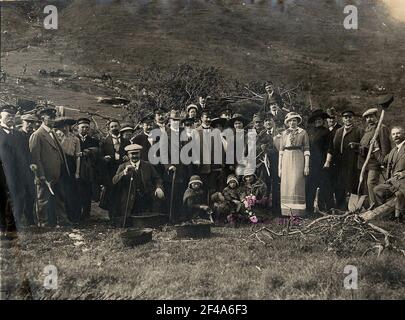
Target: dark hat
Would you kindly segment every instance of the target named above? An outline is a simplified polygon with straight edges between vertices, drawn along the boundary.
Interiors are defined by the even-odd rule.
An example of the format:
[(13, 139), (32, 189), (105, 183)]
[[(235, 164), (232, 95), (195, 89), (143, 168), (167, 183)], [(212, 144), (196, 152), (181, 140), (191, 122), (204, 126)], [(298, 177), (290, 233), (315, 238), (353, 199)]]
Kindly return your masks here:
[(76, 122), (77, 121), (70, 117), (59, 117), (55, 119), (55, 128), (60, 128), (66, 126), (64, 125), (69, 125), (71, 126), (75, 124)]
[(159, 107), (154, 110), (154, 114), (165, 114), (169, 111), (168, 110), (162, 107)]
[(39, 110), (37, 113), (39, 117), (46, 115), (53, 117), (56, 117), (57, 112), (55, 108), (51, 107), (46, 107), (44, 108)]
[(215, 118), (211, 120), (211, 127), (215, 127), (214, 128), (218, 125), (222, 126), (223, 128), (226, 125), (227, 121), (227, 119), (223, 118)]
[(170, 115), (170, 117), (169, 118), (173, 120), (180, 120), (182, 119), (181, 114), (179, 110), (171, 110)]
[(34, 122), (38, 121), (38, 119), (35, 115), (31, 114), (25, 114), (21, 116), (21, 120), (24, 121), (30, 122)]
[(35, 103), (37, 102), (29, 100), (18, 98), (17, 100), (17, 104), (16, 106), (18, 110), (25, 112), (31, 111), (35, 109), (37, 104)]
[(337, 112), (335, 108), (334, 107), (328, 108), (327, 107), (326, 113), (327, 111), (328, 119), (332, 119), (336, 118), (337, 114)]
[(258, 114), (254, 114), (253, 117), (252, 121), (255, 122), (261, 122), (263, 121), (262, 117)]
[(16, 109), (14, 105), (8, 104), (6, 105), (5, 105), (1, 107), (0, 108), (0, 112), (6, 112), (11, 114), (15, 114), (16, 113)]
[(133, 124), (129, 123), (122, 123), (121, 127), (120, 132), (130, 131), (134, 131), (134, 129)]
[(141, 118), (140, 122), (142, 123), (153, 122), (154, 120), (154, 119), (153, 115), (146, 115), (148, 116), (143, 116), (145, 117)]
[(195, 120), (195, 118), (191, 117), (185, 117), (187, 118), (183, 118), (181, 121), (182, 124), (186, 124), (186, 123), (190, 124), (194, 124)]
[(79, 118), (76, 123), (78, 125), (82, 124), (86, 124), (90, 125), (91, 121), (90, 119), (86, 118)]
[(201, 114), (202, 117), (204, 114), (205, 114), (209, 116), (209, 117), (213, 117), (213, 113), (211, 109), (208, 109), (206, 108), (202, 110), (200, 114)]
[(319, 118), (323, 119), (327, 119), (328, 118), (328, 114), (321, 109), (317, 109), (313, 111), (312, 112), (309, 118), (308, 119), (308, 123), (312, 123), (313, 122), (317, 119)]
[(235, 122), (237, 121), (241, 121), (242, 122), (244, 127), (249, 123), (248, 119), (247, 119), (240, 114), (235, 114), (233, 115), (231, 120), (229, 120), (229, 124), (232, 128), (233, 127)]
[(273, 114), (269, 113), (266, 113), (264, 116), (263, 121), (270, 121), (274, 120), (274, 118)]
[(343, 116), (349, 115), (354, 116), (357, 114), (353, 113), (355, 112), (349, 109), (346, 110), (345, 110), (340, 114)]
[(232, 114), (232, 109), (228, 106), (224, 106), (224, 107), (220, 109), (220, 114), (222, 114), (227, 113)]

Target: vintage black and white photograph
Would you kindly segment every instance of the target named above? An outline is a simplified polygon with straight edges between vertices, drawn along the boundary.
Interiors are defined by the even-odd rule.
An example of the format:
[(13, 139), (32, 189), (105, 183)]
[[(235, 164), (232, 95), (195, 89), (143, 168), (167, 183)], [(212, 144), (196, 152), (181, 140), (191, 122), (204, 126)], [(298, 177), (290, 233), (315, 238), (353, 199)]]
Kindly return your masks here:
[[(196, 300), (202, 303), (197, 310), (182, 304), (160, 304), (152, 310), (155, 316), (248, 316), (251, 311), (248, 300), (405, 300), (405, 0), (0, 0), (1, 28), (0, 133), (0, 300), (142, 300), (177, 301)], [(227, 301), (221, 304), (208, 301)]]

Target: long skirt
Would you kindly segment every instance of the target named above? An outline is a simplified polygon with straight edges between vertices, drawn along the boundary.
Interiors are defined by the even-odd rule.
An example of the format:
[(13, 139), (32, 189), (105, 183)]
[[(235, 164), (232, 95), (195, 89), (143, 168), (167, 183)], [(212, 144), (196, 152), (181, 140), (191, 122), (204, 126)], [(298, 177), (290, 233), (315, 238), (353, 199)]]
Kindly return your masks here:
[(305, 193), (304, 161), (304, 155), (302, 150), (285, 150), (282, 159), (281, 189), (281, 210), (283, 216), (304, 216), (306, 208)]

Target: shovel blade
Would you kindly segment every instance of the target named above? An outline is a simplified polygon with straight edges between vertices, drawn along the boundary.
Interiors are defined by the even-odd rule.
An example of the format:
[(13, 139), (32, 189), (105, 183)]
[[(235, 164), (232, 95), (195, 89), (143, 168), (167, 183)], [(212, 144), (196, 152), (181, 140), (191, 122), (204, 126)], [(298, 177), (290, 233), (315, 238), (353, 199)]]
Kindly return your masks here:
[(360, 196), (356, 194), (350, 194), (348, 206), (349, 211), (351, 212), (355, 212), (360, 210), (361, 209), (366, 198), (366, 195), (360, 195)]

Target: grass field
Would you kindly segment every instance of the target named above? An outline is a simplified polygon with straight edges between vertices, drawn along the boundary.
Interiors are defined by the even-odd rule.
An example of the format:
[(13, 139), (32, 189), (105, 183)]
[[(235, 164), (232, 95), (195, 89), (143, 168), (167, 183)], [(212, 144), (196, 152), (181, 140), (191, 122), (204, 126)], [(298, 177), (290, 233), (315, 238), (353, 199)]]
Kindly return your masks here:
[[(356, 250), (344, 256), (327, 251), (321, 238), (309, 238), (305, 240), (282, 238), (269, 241), (262, 237), (268, 244), (263, 244), (254, 237), (248, 237), (253, 233), (251, 225), (238, 228), (214, 227), (210, 238), (197, 240), (176, 238), (175, 230), (170, 225), (153, 232), (153, 242), (133, 248), (126, 247), (122, 244), (120, 236), (122, 230), (111, 228), (105, 220), (99, 220), (96, 224), (77, 230), (61, 230), (44, 233), (23, 232), (14, 243), (2, 242), (2, 287), (9, 287), (10, 293), (6, 298), (59, 299), (405, 299), (405, 257), (386, 251), (379, 257), (373, 254), (362, 257), (363, 248), (360, 244)], [(346, 290), (343, 285), (345, 265), (355, 265), (358, 269), (358, 290)], [(43, 287), (45, 278), (44, 267), (51, 264), (58, 268), (58, 290), (48, 290)], [(378, 223), (389, 230), (405, 243), (404, 227), (388, 222)], [(72, 239), (69, 234), (82, 235), (82, 239)], [(276, 230), (282, 228), (274, 223), (269, 225)]]

